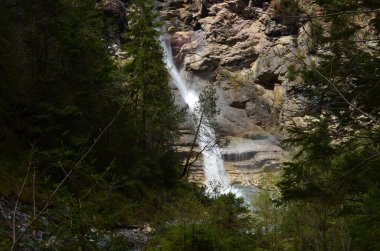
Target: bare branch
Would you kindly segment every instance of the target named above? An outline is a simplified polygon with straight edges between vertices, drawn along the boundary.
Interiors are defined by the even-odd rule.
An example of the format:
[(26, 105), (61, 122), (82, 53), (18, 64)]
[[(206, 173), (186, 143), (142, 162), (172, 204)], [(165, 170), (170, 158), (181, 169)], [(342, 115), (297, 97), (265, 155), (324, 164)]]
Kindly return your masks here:
[(258, 184), (251, 182), (253, 181), (248, 181), (249, 184), (261, 190), (266, 191), (278, 192), (278, 190), (276, 189), (265, 188), (262, 186)]
[(319, 183), (329, 182), (333, 181), (338, 180), (352, 173), (359, 168), (368, 162), (377, 158), (380, 157), (380, 153), (377, 153), (366, 159), (361, 162), (355, 166), (347, 172), (337, 177), (335, 177), (331, 179), (320, 181), (317, 182)]
[[(364, 116), (370, 119), (376, 123), (376, 124), (380, 124), (378, 120), (374, 117), (366, 112), (362, 110), (350, 102), (330, 79), (324, 75), (314, 67), (311, 65), (306, 63), (301, 57), (297, 55), (293, 52), (292, 54), (297, 61), (299, 63), (310, 69), (316, 73), (324, 80), (332, 86), (336, 92), (343, 100), (343, 101), (353, 109), (360, 113)], [(285, 60), (292, 61), (290, 58), (285, 58), (287, 59)]]
[[(202, 149), (202, 150), (197, 153), (193, 161), (189, 163), (189, 168), (198, 160), (200, 155), (208, 148), (210, 147), (214, 147), (218, 144), (216, 142), (213, 146), (205, 145)], [(189, 174), (189, 173), (189, 169), (186, 175), (187, 179)]]
[[(36, 217), (37, 212), (36, 207), (36, 201), (35, 197), (36, 193), (35, 184), (36, 172), (36, 168), (34, 165), (33, 169), (32, 184), (32, 189), (33, 205), (33, 221)], [(36, 230), (34, 227), (33, 232), (33, 233), (34, 238), (36, 234)]]
[(62, 186), (74, 171), (79, 167), (82, 162), (88, 155), (93, 149), (98, 142), (102, 137), (106, 131), (110, 128), (123, 109), (124, 105), (122, 105), (113, 118), (106, 127), (102, 130), (100, 130), (100, 134), (95, 138), (93, 143), (88, 149), (80, 158), (73, 167), (65, 176), (58, 185), (46, 202), (44, 206), (36, 216), (24, 229), (17, 237), (13, 242), (11, 249), (11, 251), (15, 249), (15, 246), (18, 242), (25, 234), (29, 229), (44, 213), (50, 205), (50, 204), (55, 196)]
[(180, 177), (181, 178), (182, 178), (188, 175), (187, 174), (189, 168), (189, 164), (191, 157), (193, 151), (195, 147), (201, 127), (204, 115), (204, 109), (202, 109), (202, 111), (198, 124), (196, 132), (191, 146), (190, 152), (187, 157), (183, 172), (182, 173)]
[[(380, 12), (380, 8), (376, 9), (359, 10), (347, 11), (339, 11), (325, 14), (317, 15), (278, 15), (275, 13), (268, 12), (264, 11), (260, 11), (256, 9), (252, 9), (255, 13), (264, 14), (281, 18), (285, 18), (304, 19), (312, 19), (329, 17), (333, 16), (346, 15), (357, 15), (365, 13), (373, 13)], [(239, 2), (247, 7), (249, 7), (248, 5), (243, 2), (244, 1), (239, 0)]]
[(330, 79), (325, 76), (319, 71), (315, 68), (311, 66), (308, 66), (309, 68), (315, 72), (321, 77), (329, 83), (334, 89), (341, 98), (352, 108), (368, 118), (372, 120), (377, 124), (379, 124), (379, 121), (369, 114), (357, 107), (348, 100), (337, 87)]
[(31, 145), (31, 150), (28, 163), (27, 170), (26, 174), (21, 187), (18, 193), (17, 197), (13, 211), (12, 226), (12, 248), (13, 248), (16, 242), (16, 217), (18, 205), (19, 202), (22, 194), (24, 190), (29, 174), (32, 163), (32, 161), (34, 154), (34, 145)]
[(208, 147), (207, 145), (203, 147), (201, 151), (197, 152), (196, 156), (195, 156), (194, 160), (189, 163), (189, 166), (191, 166), (197, 161), (199, 157)]
[(60, 166), (62, 171), (63, 171), (66, 176), (67, 174), (67, 173), (64, 167), (63, 168), (63, 163), (62, 165), (61, 161), (58, 162)]

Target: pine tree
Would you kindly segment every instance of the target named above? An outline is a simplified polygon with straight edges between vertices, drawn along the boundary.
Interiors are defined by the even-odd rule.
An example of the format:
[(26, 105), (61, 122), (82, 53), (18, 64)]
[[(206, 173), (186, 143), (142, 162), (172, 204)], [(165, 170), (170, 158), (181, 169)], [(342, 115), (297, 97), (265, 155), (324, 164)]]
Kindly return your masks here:
[[(379, 8), (380, 4), (372, 1), (318, 1), (326, 9), (327, 14), (342, 11), (338, 14), (327, 15), (323, 20), (313, 20), (312, 25), (312, 38), (317, 46), (316, 54), (317, 62), (301, 62), (302, 67), (297, 71), (303, 78), (304, 82), (301, 88), (310, 105), (312, 112), (312, 118), (304, 125), (291, 127), (289, 137), (284, 143), (298, 150), (292, 161), (286, 164), (284, 178), (279, 184), (282, 190), (284, 200), (306, 201), (316, 206), (322, 201), (337, 212), (334, 217), (344, 214), (346, 222), (352, 223), (350, 230), (356, 248), (360, 250), (366, 247), (372, 250), (380, 249), (373, 233), (379, 234), (380, 228), (380, 216), (368, 202), (379, 200), (379, 161), (380, 155), (378, 151), (380, 144), (379, 117), (380, 105), (378, 97), (380, 93), (380, 74), (379, 45), (369, 46), (372, 42), (370, 33), (364, 36), (354, 18), (359, 15), (364, 15), (369, 22), (370, 32), (376, 32), (375, 24), (380, 15), (375, 11), (368, 8)], [(363, 229), (367, 224), (371, 225), (371, 233)]]
[[(3, 71), (1, 96), (2, 136), (1, 147), (4, 159), (16, 157), (13, 153), (17, 152), (21, 155), (29, 153), (30, 143), (37, 149), (39, 170), (45, 175), (50, 175), (55, 181), (63, 176), (61, 165), (68, 169), (78, 158), (82, 148), (89, 144), (92, 137), (101, 126), (101, 118), (97, 117), (97, 110), (101, 108), (100, 96), (110, 80), (110, 74), (114, 66), (108, 57), (102, 37), (102, 24), (100, 11), (95, 8), (95, 2), (90, 0), (80, 1), (41, 1), (33, 0), (22, 3), (18, 1), (1, 7), (7, 9), (8, 16), (3, 24), (2, 39), (8, 46), (2, 58)], [(22, 162), (17, 165), (21, 168)]]
[[(103, 32), (105, 23), (101, 10), (96, 7), (95, 0), (76, 1), (72, 0), (32, 0), (27, 2), (17, 1), (6, 1), (0, 8), (0, 52), (0, 117), (0, 194), (8, 196), (18, 194), (22, 182), (26, 179), (26, 187), (21, 195), (21, 201), (36, 203), (38, 213), (47, 202), (48, 217), (55, 220), (48, 227), (50, 232), (64, 241), (65, 247), (58, 245), (57, 249), (68, 248), (95, 248), (88, 234), (93, 227), (106, 228), (142, 220), (142, 216), (149, 218), (157, 208), (157, 201), (161, 195), (153, 189), (167, 189), (177, 182), (179, 170), (179, 159), (171, 147), (182, 114), (174, 104), (158, 38), (156, 17), (153, 1), (136, 1), (130, 11), (130, 26), (126, 48), (129, 58), (124, 66), (116, 66), (108, 54)], [(30, 166), (36, 172), (36, 183), (30, 175), (24, 179), (31, 149), (33, 149), (33, 156)], [(51, 201), (45, 202), (61, 181), (64, 181)], [(33, 227), (47, 228), (42, 221), (37, 220)]]
[(158, 21), (158, 16), (155, 10), (155, 2), (150, 0), (148, 1), (136, 0), (131, 2), (130, 8), (128, 12), (129, 20), (128, 30), (126, 34), (126, 44), (124, 48), (130, 58), (130, 62), (128, 62), (124, 68), (125, 73), (129, 76), (127, 87), (129, 95), (133, 124), (135, 126), (138, 139), (138, 148), (143, 156), (149, 156), (155, 158), (154, 155), (159, 156), (166, 152), (171, 151), (171, 147), (178, 128), (178, 124), (181, 119), (181, 111), (174, 105), (174, 98), (169, 85), (169, 77), (163, 59), (163, 53), (159, 43), (159, 28), (162, 24)]

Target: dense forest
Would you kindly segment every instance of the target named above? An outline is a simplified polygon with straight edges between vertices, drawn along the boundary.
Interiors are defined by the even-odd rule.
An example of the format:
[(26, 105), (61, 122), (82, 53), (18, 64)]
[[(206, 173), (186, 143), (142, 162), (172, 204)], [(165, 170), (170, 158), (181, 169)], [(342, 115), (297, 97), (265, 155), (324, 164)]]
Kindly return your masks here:
[[(107, 1), (83, 0), (2, 0), (0, 7), (0, 250), (135, 250), (272, 250), (380, 250), (380, 53), (379, 46), (380, 24), (380, 2), (376, 0), (315, 0), (324, 10), (324, 14), (309, 17), (313, 25), (311, 30), (313, 59), (300, 55), (289, 69), (288, 78), (302, 78), (302, 85), (294, 87), (293, 92), (302, 94), (308, 107), (308, 121), (289, 128), (282, 143), (292, 154), (279, 171), (266, 175), (267, 184), (257, 189), (250, 206), (232, 193), (209, 193), (203, 188), (188, 182), (183, 174), (185, 157), (174, 149), (186, 111), (175, 103), (159, 40), (162, 24), (154, 0), (134, 0), (121, 2), (126, 13), (122, 13), (123, 24), (106, 14), (102, 5)], [(358, 13), (372, 15), (374, 19), (367, 25), (377, 36), (372, 47), (362, 46), (369, 39), (358, 34), (359, 27), (352, 17)], [(298, 12), (296, 0), (272, 1), (279, 19), (304, 17)], [(132, 226), (144, 226), (149, 232), (142, 244), (125, 237), (119, 232)], [(109, 47), (121, 40), (122, 59), (113, 57)]]

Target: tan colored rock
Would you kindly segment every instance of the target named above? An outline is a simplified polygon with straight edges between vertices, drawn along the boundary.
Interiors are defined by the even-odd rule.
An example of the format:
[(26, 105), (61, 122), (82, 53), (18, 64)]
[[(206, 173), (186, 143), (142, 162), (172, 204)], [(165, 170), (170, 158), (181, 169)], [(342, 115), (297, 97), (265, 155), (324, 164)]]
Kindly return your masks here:
[(175, 26), (171, 26), (168, 28), (168, 32), (172, 34), (176, 31), (176, 27)]
[(227, 6), (228, 8), (228, 3), (219, 3), (221, 4), (216, 4), (212, 5), (210, 9), (209, 10), (209, 16), (214, 16), (218, 15), (219, 12), (224, 11), (228, 11)]
[(170, 41), (172, 48), (173, 52), (173, 56), (174, 55), (180, 54), (179, 53), (185, 44), (187, 44), (190, 40), (192, 36), (192, 32), (190, 31), (178, 31), (171, 35)]
[[(308, 49), (307, 23), (299, 30), (300, 34), (284, 35), (289, 33), (289, 26), (274, 21), (271, 15), (251, 12), (237, 0), (208, 0), (206, 4), (200, 0), (188, 1), (175, 11), (176, 19), (173, 26), (178, 30), (182, 29), (184, 33), (174, 32), (172, 42), (174, 49), (173, 51), (182, 67), (201, 80), (201, 84), (191, 77), (193, 87), (198, 86), (197, 90), (201, 90), (206, 81), (214, 82), (218, 88), (220, 114), (219, 119), (222, 125), (222, 135), (255, 138), (267, 138), (269, 134), (264, 130), (271, 131), (280, 126), (284, 126), (289, 118), (296, 116), (300, 116), (299, 112), (302, 108), (302, 99), (298, 97), (291, 97), (287, 92), (291, 86), (297, 84), (299, 80), (291, 81), (287, 78), (288, 68), (294, 61), (294, 55), (300, 53), (307, 53)], [(257, 179), (263, 171), (279, 166), (282, 153), (272, 152), (256, 153), (255, 158), (237, 163), (226, 162), (227, 167), (230, 178), (234, 183), (247, 184), (249, 180)], [(191, 181), (204, 184), (202, 165), (198, 164), (192, 171)], [(222, 71), (228, 72), (229, 77), (222, 75)], [(270, 7), (267, 12), (274, 11)], [(251, 166), (261, 167), (256, 169)]]
[(274, 91), (274, 108), (278, 108), (277, 109), (281, 108), (282, 104), (283, 104), (285, 91), (284, 87), (278, 84), (276, 84), (273, 93)]
[(190, 23), (192, 21), (193, 17), (192, 13), (186, 8), (183, 8), (179, 10), (179, 16), (180, 20), (181, 20), (186, 23)]

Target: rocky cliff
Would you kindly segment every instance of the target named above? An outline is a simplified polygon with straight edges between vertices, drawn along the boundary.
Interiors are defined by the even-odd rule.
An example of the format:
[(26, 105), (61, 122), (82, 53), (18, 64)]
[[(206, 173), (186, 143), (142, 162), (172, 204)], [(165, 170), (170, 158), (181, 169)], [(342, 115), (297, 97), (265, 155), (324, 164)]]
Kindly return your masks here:
[(298, 18), (290, 20), (281, 20), (276, 13), (274, 6), (268, 2), (262, 1), (244, 1), (240, 0), (220, 1), (191, 1), (179, 0), (163, 2), (162, 11), (163, 15), (169, 22), (168, 30), (172, 35), (172, 45), (178, 61), (191, 74), (215, 83), (220, 88), (222, 113), (221, 121), (223, 125), (225, 135), (234, 136), (248, 136), (260, 134), (275, 129), (280, 131), (288, 118), (298, 116), (302, 111), (300, 105), (301, 98), (289, 93), (290, 87), (297, 83), (288, 79), (288, 68), (295, 63), (295, 55), (301, 52), (306, 54), (307, 46), (307, 24)]
[[(171, 36), (171, 42), (174, 54), (179, 67), (185, 71), (189, 82), (200, 90), (206, 84), (213, 83), (217, 86), (221, 111), (219, 119), (222, 126), (222, 136), (232, 138), (232, 143), (224, 152), (226, 167), (233, 183), (245, 183), (256, 176), (259, 171), (277, 168), (285, 154), (278, 144), (276, 138), (281, 137), (287, 124), (291, 121), (303, 116), (302, 101), (302, 96), (292, 91), (297, 84), (297, 79), (292, 79), (288, 70), (297, 63), (297, 55), (308, 53), (308, 23), (299, 16), (300, 9), (296, 6), (280, 13), (276, 2), (239, 0), (222, 1), (214, 0), (169, 0), (159, 3), (162, 15), (167, 22), (167, 28)], [(202, 181), (201, 164), (193, 168), (193, 180)], [(303, 3), (303, 6), (313, 7), (311, 3)], [(240, 147), (238, 142), (243, 142), (244, 147)]]
[[(231, 145), (224, 152), (226, 167), (232, 182), (246, 184), (264, 170), (276, 169), (286, 155), (285, 151), (279, 147), (278, 140), (283, 135), (288, 123), (300, 121), (304, 114), (302, 93), (294, 91), (300, 80), (292, 78), (290, 69), (297, 65), (298, 56), (312, 54), (312, 47), (309, 38), (310, 23), (303, 17), (305, 13), (318, 13), (318, 7), (310, 0), (290, 1), (296, 5), (281, 6), (281, 1), (249, 0), (160, 0), (156, 3), (167, 25), (167, 30), (171, 37), (171, 43), (177, 66), (186, 77), (191, 88), (199, 91), (206, 85), (213, 83), (217, 88), (219, 106), (221, 113), (218, 119), (221, 125), (221, 136), (232, 139)], [(101, 5), (105, 13), (114, 19), (119, 28), (118, 34), (123, 34), (126, 23), (122, 0), (103, 0)], [(178, 150), (187, 154), (193, 138), (191, 126), (184, 126), (182, 138), (177, 143)], [(192, 167), (192, 180), (202, 183), (204, 178), (201, 158)], [(181, 100), (178, 91), (174, 88), (180, 104)], [(111, 31), (110, 37), (116, 38)]]

